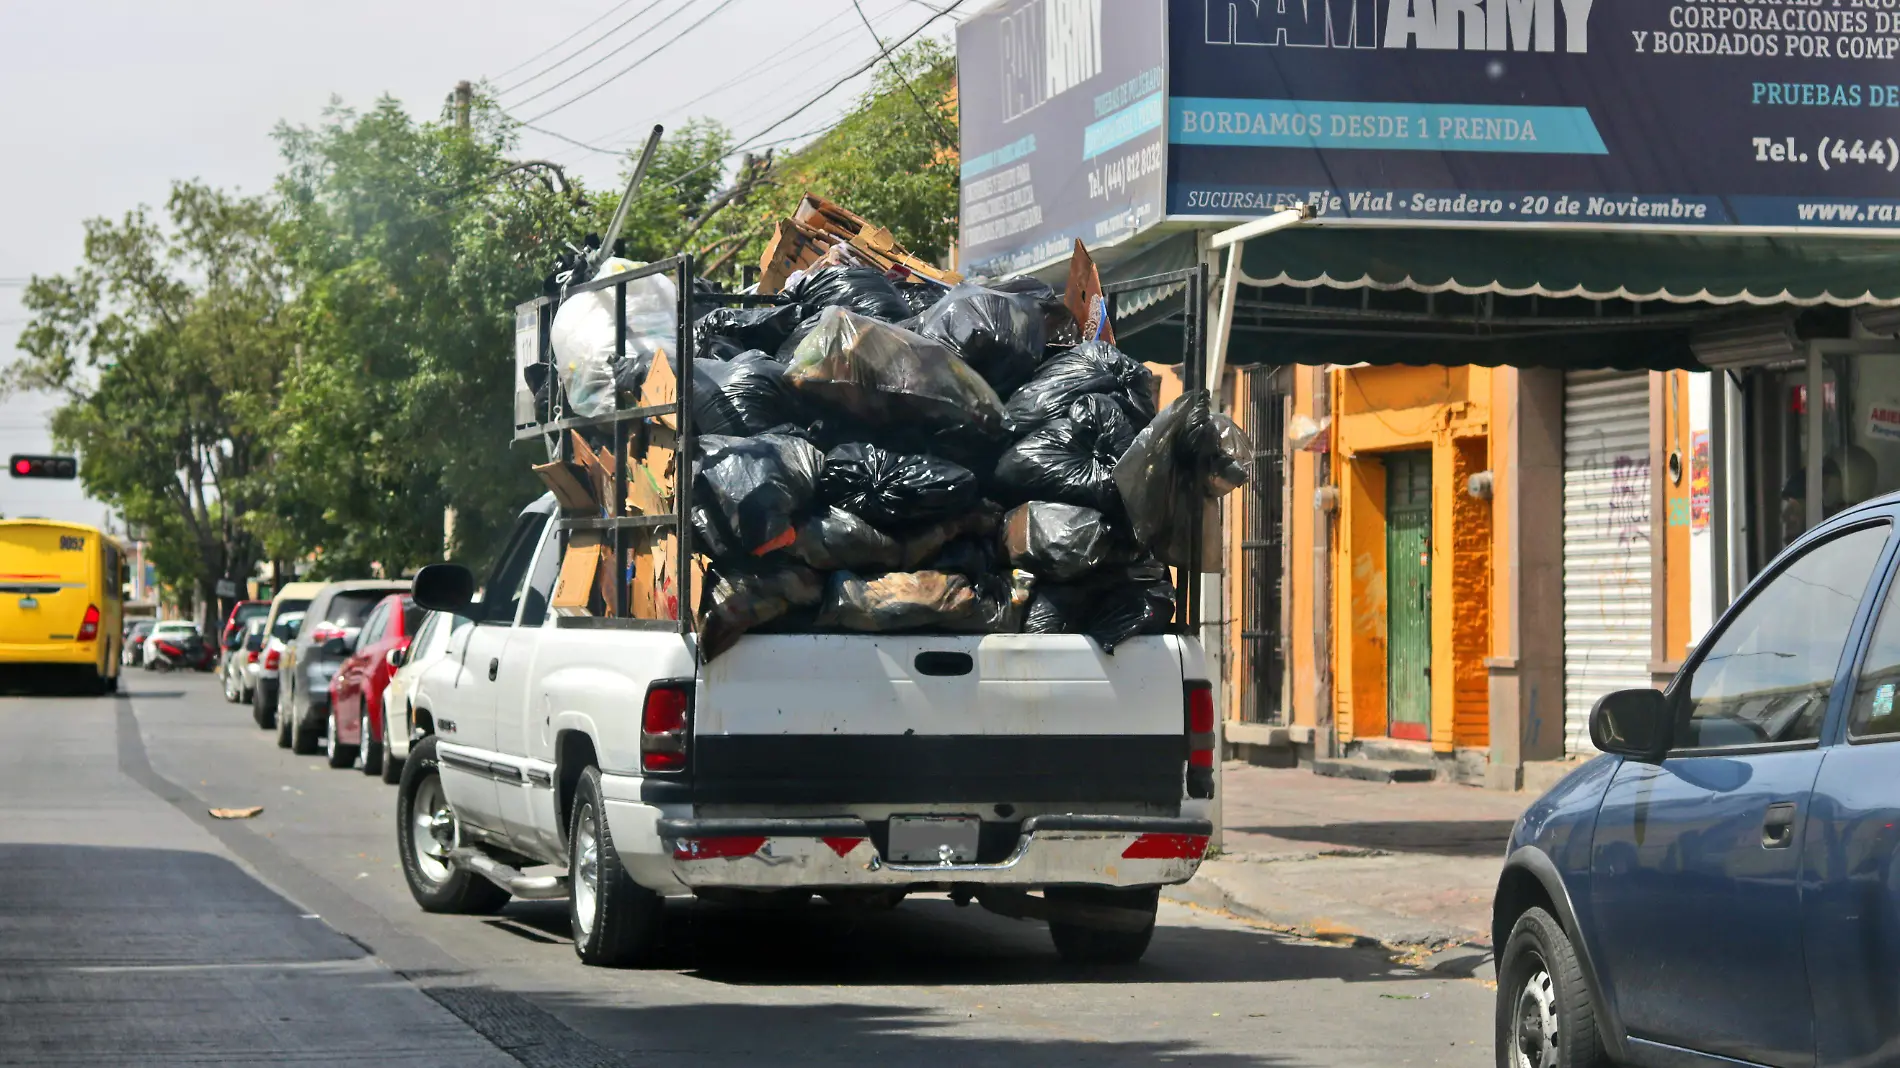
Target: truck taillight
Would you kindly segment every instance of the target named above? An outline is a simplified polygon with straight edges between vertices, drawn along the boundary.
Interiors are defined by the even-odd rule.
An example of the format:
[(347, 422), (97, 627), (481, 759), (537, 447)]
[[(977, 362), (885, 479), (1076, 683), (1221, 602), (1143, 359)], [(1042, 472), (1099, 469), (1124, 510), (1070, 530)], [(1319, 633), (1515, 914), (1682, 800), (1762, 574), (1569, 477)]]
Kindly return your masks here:
[(92, 641), (97, 639), (101, 617), (99, 609), (94, 605), (88, 605), (77, 633), (77, 641)]
[(1186, 725), (1188, 744), (1187, 791), (1189, 798), (1204, 799), (1213, 797), (1213, 775), (1216, 741), (1216, 717), (1211, 684), (1204, 681), (1189, 681), (1186, 687)]
[(691, 704), (691, 681), (657, 682), (648, 690), (643, 708), (640, 745), (643, 771), (650, 773), (669, 773), (681, 771), (686, 767)]
[(268, 650), (264, 658), (263, 665), (264, 669), (269, 670), (278, 670), (280, 659), (280, 650), (274, 647)]

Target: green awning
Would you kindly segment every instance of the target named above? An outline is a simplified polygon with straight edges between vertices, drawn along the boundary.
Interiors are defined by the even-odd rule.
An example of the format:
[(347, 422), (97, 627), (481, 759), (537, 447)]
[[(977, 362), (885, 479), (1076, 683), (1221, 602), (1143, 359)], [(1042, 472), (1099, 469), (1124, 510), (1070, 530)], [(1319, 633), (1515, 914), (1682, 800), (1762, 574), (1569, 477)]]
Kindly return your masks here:
[(1315, 226), (1281, 231), (1247, 243), (1240, 265), (1247, 285), (1446, 292), (1706, 304), (1900, 306), (1900, 240), (1815, 237), (1718, 236), (1541, 231), (1519, 232), (1442, 229), (1367, 229)]

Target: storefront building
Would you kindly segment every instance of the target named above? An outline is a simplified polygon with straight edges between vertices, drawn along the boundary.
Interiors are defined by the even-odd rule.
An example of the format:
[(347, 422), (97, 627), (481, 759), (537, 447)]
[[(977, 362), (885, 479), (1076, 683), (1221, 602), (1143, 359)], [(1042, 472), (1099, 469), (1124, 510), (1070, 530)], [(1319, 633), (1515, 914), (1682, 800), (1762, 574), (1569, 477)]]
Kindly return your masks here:
[[(1253, 436), (1253, 482), (1223, 503), (1219, 572), (1204, 584), (1209, 655), (1219, 669), (1232, 755), (1356, 774), (1428, 775), (1508, 789), (1540, 786), (1589, 753), (1588, 711), (1610, 690), (1667, 683), (1695, 642), (1791, 538), (1843, 507), (1900, 488), (1900, 214), (1891, 176), (1900, 165), (1900, 116), (1857, 111), (1849, 141), (1826, 106), (1767, 106), (1742, 66), (1639, 44), (1665, 29), (1669, 6), (1638, 0), (1454, 11), (1440, 24), (1431, 6), (1321, 0), (1296, 5), (1160, 0), (1090, 0), (1005, 0), (966, 20), (959, 33), (965, 267), (978, 275), (1041, 271), (1084, 241), (1111, 280), (1204, 266), (1216, 402)], [(1178, 361), (1185, 313), (1178, 291), (1135, 294), (1117, 336), (1132, 355)], [(1839, 49), (1787, 61), (1774, 77), (1865, 87), (1894, 81), (1890, 62)], [(1316, 218), (1224, 248), (1236, 229), (1298, 203)]]

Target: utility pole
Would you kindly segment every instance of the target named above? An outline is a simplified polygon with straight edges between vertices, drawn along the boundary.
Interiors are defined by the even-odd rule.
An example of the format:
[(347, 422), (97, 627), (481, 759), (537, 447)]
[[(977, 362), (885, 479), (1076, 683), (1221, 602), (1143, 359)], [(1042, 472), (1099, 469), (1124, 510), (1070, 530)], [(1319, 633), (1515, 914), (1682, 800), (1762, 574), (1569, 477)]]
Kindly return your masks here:
[[(453, 106), (456, 128), (465, 132), (470, 128), (472, 104), (472, 84), (467, 80), (460, 80), (455, 86), (453, 93)], [(445, 561), (451, 558), (455, 539), (456, 510), (452, 504), (445, 506), (443, 520), (443, 536), (442, 557)]]

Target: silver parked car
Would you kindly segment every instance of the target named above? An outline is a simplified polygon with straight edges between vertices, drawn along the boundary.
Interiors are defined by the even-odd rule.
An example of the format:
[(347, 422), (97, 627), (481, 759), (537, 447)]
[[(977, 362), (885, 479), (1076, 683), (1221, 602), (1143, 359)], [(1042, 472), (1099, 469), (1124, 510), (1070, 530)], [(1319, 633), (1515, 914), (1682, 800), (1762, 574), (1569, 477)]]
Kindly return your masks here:
[(265, 626), (268, 619), (264, 616), (253, 616), (244, 625), (238, 645), (225, 656), (221, 672), (225, 700), (235, 703), (248, 703), (252, 701), (258, 675), (265, 637)]

